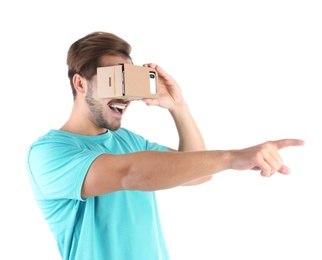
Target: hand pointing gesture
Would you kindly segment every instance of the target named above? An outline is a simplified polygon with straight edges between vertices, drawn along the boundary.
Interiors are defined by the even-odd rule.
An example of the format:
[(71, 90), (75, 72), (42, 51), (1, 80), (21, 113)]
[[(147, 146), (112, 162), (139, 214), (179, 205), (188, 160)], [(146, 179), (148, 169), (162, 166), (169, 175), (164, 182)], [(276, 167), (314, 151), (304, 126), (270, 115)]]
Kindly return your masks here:
[(281, 157), (278, 153), (280, 149), (285, 148), (291, 146), (299, 146), (304, 145), (304, 141), (299, 139), (280, 139), (282, 140), (270, 141), (266, 142), (258, 145), (243, 149), (239, 150), (231, 150), (231, 169), (240, 170), (245, 170), (249, 169), (260, 170), (260, 174), (263, 176), (268, 177), (277, 172), (284, 174), (290, 174), (290, 169), (284, 165)]

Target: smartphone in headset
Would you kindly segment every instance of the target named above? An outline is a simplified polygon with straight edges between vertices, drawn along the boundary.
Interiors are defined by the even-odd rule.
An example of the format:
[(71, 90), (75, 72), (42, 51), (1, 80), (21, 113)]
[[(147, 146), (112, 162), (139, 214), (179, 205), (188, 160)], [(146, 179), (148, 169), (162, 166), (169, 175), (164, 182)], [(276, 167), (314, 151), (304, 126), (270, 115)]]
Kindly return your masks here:
[(157, 90), (157, 85), (155, 72), (154, 71), (150, 71), (149, 73), (150, 83), (150, 93), (152, 94), (156, 94)]

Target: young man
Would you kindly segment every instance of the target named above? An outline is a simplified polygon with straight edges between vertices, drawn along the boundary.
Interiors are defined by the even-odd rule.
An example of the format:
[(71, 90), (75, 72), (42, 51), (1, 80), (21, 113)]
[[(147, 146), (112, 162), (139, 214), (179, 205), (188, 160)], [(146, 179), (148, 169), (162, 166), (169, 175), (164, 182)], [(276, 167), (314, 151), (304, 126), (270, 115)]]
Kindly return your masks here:
[(153, 143), (134, 133), (121, 127), (122, 117), (132, 101), (125, 99), (98, 98), (97, 68), (114, 65), (121, 63), (131, 64), (130, 45), (122, 39), (113, 34), (102, 32), (95, 32), (80, 39), (71, 45), (67, 56), (68, 73), (74, 99), (74, 103), (69, 119), (59, 130), (51, 130), (32, 144), (27, 157), (27, 167), (32, 187), (39, 206), (44, 215), (57, 242), (62, 259), (109, 260), (113, 259), (122, 260), (150, 260), (169, 259), (167, 249), (160, 222), (154, 191), (184, 185), (193, 185), (202, 183), (211, 179), (212, 174), (229, 169), (241, 170), (258, 169), (262, 176), (269, 176), (277, 172), (288, 174), (289, 170), (283, 163), (278, 151), (283, 147), (303, 145), (303, 140), (291, 139), (271, 141), (241, 150), (207, 151), (201, 134), (184, 100), (179, 85), (161, 67), (154, 64), (144, 64), (158, 71), (159, 94), (157, 99), (142, 99), (146, 104), (159, 106), (168, 110), (175, 122), (179, 136), (178, 153), (168, 147)]

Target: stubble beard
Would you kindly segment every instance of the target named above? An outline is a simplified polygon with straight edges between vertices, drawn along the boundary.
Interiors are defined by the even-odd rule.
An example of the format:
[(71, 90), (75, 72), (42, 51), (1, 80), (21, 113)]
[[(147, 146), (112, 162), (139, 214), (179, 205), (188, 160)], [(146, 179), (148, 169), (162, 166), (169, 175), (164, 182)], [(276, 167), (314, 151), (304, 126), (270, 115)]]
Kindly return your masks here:
[(94, 125), (95, 125), (99, 128), (103, 128), (109, 130), (114, 131), (120, 128), (121, 124), (121, 120), (114, 120), (116, 121), (112, 123), (114, 124), (110, 124), (106, 118), (103, 113), (104, 109), (103, 105), (101, 104), (95, 99), (92, 96), (93, 91), (92, 90), (92, 86), (89, 86), (87, 94), (85, 98), (85, 100), (89, 110), (90, 119)]

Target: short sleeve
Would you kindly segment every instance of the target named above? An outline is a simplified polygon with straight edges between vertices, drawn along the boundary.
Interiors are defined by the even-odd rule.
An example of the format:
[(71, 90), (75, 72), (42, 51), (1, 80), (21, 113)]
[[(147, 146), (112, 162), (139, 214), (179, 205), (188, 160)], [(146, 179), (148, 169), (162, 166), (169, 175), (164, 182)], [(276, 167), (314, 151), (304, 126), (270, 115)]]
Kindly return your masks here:
[(34, 193), (37, 200), (47, 199), (75, 199), (82, 200), (81, 195), (81, 191), (84, 179), (90, 166), (97, 157), (103, 153), (101, 152), (88, 150), (78, 146), (70, 142), (38, 142), (33, 145), (30, 148), (27, 155), (27, 167), (30, 180), (33, 187)]

